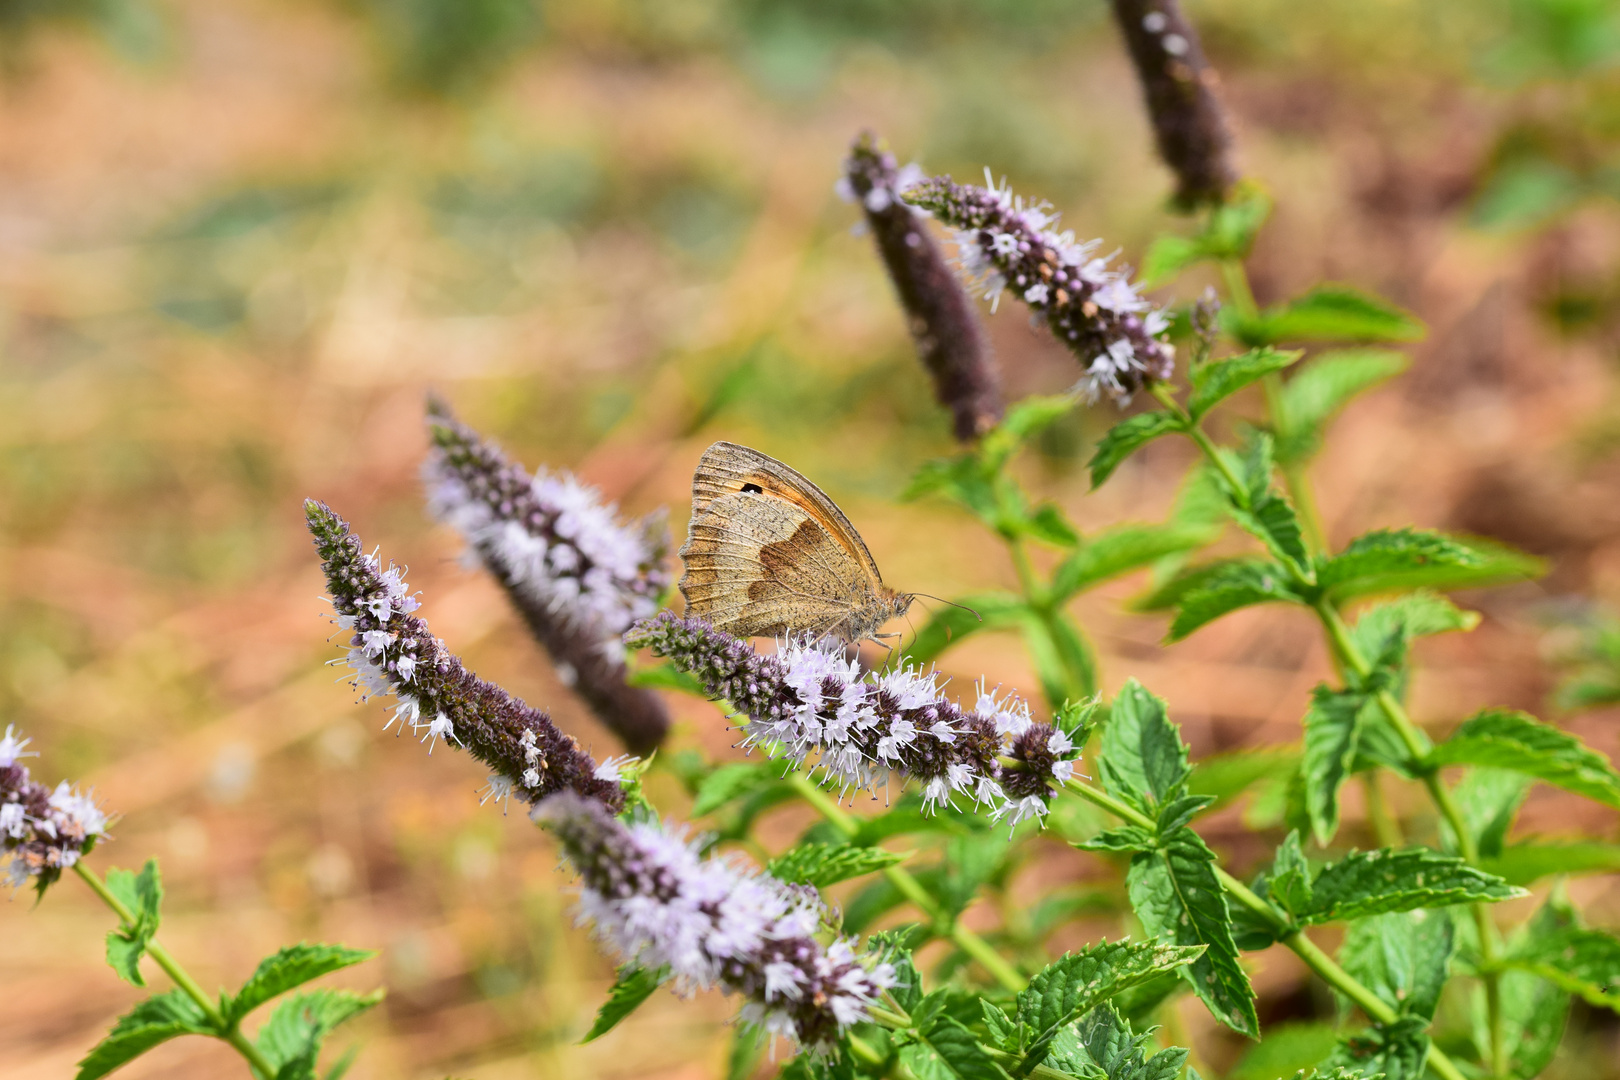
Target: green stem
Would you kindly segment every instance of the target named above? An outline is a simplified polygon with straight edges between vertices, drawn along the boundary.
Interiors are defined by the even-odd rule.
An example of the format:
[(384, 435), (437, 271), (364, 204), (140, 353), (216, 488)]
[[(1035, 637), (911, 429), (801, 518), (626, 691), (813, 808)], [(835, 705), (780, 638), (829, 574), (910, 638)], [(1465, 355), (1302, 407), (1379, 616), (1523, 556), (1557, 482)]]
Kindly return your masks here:
[[(882, 871), (885, 878), (929, 919), (936, 929), (977, 962), (1004, 988), (1017, 993), (1027, 987), (1027, 980), (1017, 971), (982, 937), (942, 911), (936, 900), (917, 879), (901, 867), (891, 866)], [(798, 795), (818, 811), (822, 817), (847, 838), (855, 836), (859, 828), (857, 821), (802, 773), (794, 773), (789, 782)]]
[(1258, 309), (1242, 261), (1234, 257), (1220, 260), (1220, 271), (1230, 299), (1240, 315), (1249, 316), (1257, 315)]
[[(1508, 1065), (1503, 1011), (1501, 1006), (1499, 961), (1501, 946), (1498, 933), (1487, 906), (1476, 902), (1471, 909), (1480, 943), (1482, 975), (1486, 993), (1492, 1074), (1498, 1076), (1506, 1075)], [(1438, 771), (1431, 769), (1422, 776), (1422, 781), (1432, 800), (1455, 837), (1459, 852), (1466, 863), (1478, 867), (1480, 860), (1477, 843), (1450, 791), (1443, 783)], [(1370, 676), (1373, 669), (1354, 641), (1341, 615), (1330, 603), (1320, 599), (1314, 607), (1334, 647), (1347, 667), (1363, 679)], [(1421, 763), (1429, 753), (1424, 738), (1399, 700), (1390, 690), (1381, 690), (1374, 697), (1413, 760)]]
[[(1075, 665), (1066, 650), (1058, 644), (1064, 638), (1059, 626), (1059, 606), (1054, 597), (1041, 582), (1035, 571), (1022, 538), (1006, 537), (1010, 556), (1017, 574), (1022, 594), (1028, 606), (1044, 628), (1051, 648), (1061, 666), (1065, 680), (1064, 697), (1071, 700), (1085, 699), (1095, 693), (1095, 672)], [(1054, 708), (1061, 705), (1062, 701), (1053, 701)]]
[[(144, 950), (183, 992), (194, 1001), (214, 1027), (225, 1033), (217, 1036), (235, 1049), (261, 1077), (274, 1077), (277, 1070), (254, 1044), (235, 1025), (228, 1026), (216, 1003), (160, 944), (150, 940)], [(138, 917), (120, 899), (109, 890), (103, 881), (80, 860), (74, 864), (73, 870), (119, 918), (126, 927), (135, 925)]]
[(1391, 813), (1379, 779), (1380, 773), (1374, 769), (1363, 774), (1363, 784), (1369, 821), (1381, 847), (1403, 847), (1405, 842), (1398, 819)]
[(1175, 398), (1172, 388), (1162, 382), (1154, 382), (1149, 391), (1175, 416), (1182, 422), (1184, 432), (1199, 448), (1205, 457), (1222, 475), (1234, 497), (1246, 506), (1248, 497), (1246, 487), (1212, 442)]

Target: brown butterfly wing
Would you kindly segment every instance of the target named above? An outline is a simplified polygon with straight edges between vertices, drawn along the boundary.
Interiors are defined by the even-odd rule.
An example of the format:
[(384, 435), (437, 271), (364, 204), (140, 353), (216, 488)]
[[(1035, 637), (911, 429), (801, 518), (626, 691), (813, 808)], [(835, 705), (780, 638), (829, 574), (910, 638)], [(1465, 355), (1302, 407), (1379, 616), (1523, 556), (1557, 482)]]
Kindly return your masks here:
[(866, 571), (830, 532), (800, 506), (762, 493), (735, 493), (712, 497), (690, 523), (688, 537), (680, 552), (686, 569), (679, 583), (690, 613), (706, 618), (720, 630), (741, 637), (782, 635), (791, 631), (852, 637), (852, 629), (865, 623), (879, 600)]
[(702, 456), (693, 477), (692, 518), (694, 522), (719, 497), (743, 493), (750, 487), (799, 507), (812, 519), (821, 524), (836, 544), (858, 563), (869, 578), (874, 592), (882, 579), (872, 556), (852, 524), (835, 503), (812, 482), (790, 467), (752, 448), (722, 441), (711, 445)]

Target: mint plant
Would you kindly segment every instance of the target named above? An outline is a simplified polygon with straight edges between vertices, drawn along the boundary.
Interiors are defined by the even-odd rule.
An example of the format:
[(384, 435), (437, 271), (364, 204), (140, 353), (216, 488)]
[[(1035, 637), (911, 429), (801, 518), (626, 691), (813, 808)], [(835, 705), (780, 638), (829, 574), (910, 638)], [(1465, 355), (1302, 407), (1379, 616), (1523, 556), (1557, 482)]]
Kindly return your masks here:
[[(1375, 296), (1332, 282), (1262, 307), (1249, 287), (1244, 262), (1268, 218), (1272, 197), (1232, 168), (1230, 135), (1196, 31), (1171, 0), (1114, 0), (1184, 220), (1148, 249), (1140, 277), (987, 172), (984, 187), (906, 167), (871, 133), (856, 138), (838, 186), (869, 227), (959, 451), (919, 466), (905, 497), (949, 502), (1000, 540), (1019, 588), (961, 595), (880, 662), (838, 643), (791, 634), (768, 649), (672, 609), (662, 520), (628, 521), (568, 473), (525, 470), (436, 401), (429, 404), (428, 512), (456, 529), (567, 679), (633, 756), (596, 757), (537, 708), (473, 673), (428, 627), (418, 594), (333, 508), (312, 499), (304, 507), (356, 692), (388, 701), (383, 729), (414, 736), (429, 753), (464, 750), (489, 771), (482, 797), (547, 829), (579, 883), (577, 909), (618, 969), (586, 1041), (608, 1036), (659, 990), (720, 989), (738, 1001), (727, 1080), (769, 1071), (792, 1080), (1191, 1080), (1201, 1072), (1181, 1040), (1176, 1003), (1187, 994), (1242, 1040), (1270, 1038), (1245, 955), (1277, 945), (1291, 951), (1340, 1006), (1334, 1044), (1288, 1064), (1299, 1080), (1529, 1080), (1554, 1061), (1573, 1003), (1620, 1012), (1620, 936), (1589, 925), (1556, 882), (1523, 919), (1497, 907), (1560, 875), (1620, 868), (1614, 845), (1514, 839), (1514, 818), (1532, 783), (1620, 809), (1620, 772), (1573, 735), (1522, 711), (1496, 707), (1422, 724), (1407, 708), (1414, 641), (1472, 629), (1480, 618), (1449, 595), (1536, 576), (1538, 561), (1492, 541), (1378, 521), (1336, 546), (1319, 521), (1308, 469), (1344, 406), (1408, 366), (1400, 347), (1425, 333), (1415, 316)], [(45, 889), (71, 870), (117, 914), (106, 955), (118, 975), (139, 986), (149, 956), (176, 986), (136, 1006), (80, 1064), (80, 1080), (98, 1077), (181, 1033), (224, 1039), (262, 1080), (341, 1076), (350, 1059), (316, 1070), (324, 1036), (381, 997), (300, 986), (370, 955), (333, 945), (294, 945), (267, 959), (237, 991), (210, 998), (157, 941), (162, 890), (156, 864), (96, 877), (82, 861), (106, 836), (106, 815), (68, 784), (48, 791), (20, 764), (25, 743), (8, 730), (0, 745), (0, 829), (12, 882)], [(1166, 648), (1243, 608), (1271, 604), (1325, 641), (1335, 670), (1299, 702), (1299, 742), (1195, 762), (1165, 701), (1135, 678), (1105, 701), (1097, 657), (1072, 609), (1082, 592), (1142, 570), (1152, 579), (1134, 606), (1166, 619)], [(1033, 439), (1077, 409), (1139, 407), (1101, 437), (1087, 468), (1093, 490), (1156, 439), (1186, 439), (1197, 456), (1169, 518), (1083, 533), (1056, 503), (1032, 496), (1014, 466)], [(1078, 362), (1072, 386), (1009, 403), (977, 309), (1017, 303)], [(1020, 693), (988, 673), (970, 690), (946, 686), (932, 665), (969, 636), (1018, 633), (1040, 683)], [(659, 689), (713, 700), (748, 761), (659, 751), (669, 720)], [(1280, 795), (1274, 823), (1254, 826), (1266, 856), (1238, 865), (1206, 839), (1208, 814), (1265, 781)], [(1030, 896), (1015, 880), (1059, 844), (1098, 859), (1103, 884)], [(1610, 628), (1590, 636), (1569, 704), (1613, 701), (1617, 651)], [(767, 810), (792, 802), (816, 819), (790, 846), (768, 847), (757, 827)], [(1224, 287), (1162, 305), (1147, 295), (1210, 265)], [(1374, 848), (1345, 843), (1345, 786), (1360, 785)], [(1121, 933), (1063, 951), (1053, 942), (1081, 918), (1113, 917)], [(1404, 822), (1387, 800), (1391, 784), (1423, 793), (1433, 818)], [(655, 774), (689, 804), (656, 806), (645, 780)], [(249, 1038), (243, 1019), (280, 996), (272, 1017)], [(1210, 554), (1233, 529), (1246, 539), (1241, 554)], [(949, 229), (954, 269), (933, 229)]]

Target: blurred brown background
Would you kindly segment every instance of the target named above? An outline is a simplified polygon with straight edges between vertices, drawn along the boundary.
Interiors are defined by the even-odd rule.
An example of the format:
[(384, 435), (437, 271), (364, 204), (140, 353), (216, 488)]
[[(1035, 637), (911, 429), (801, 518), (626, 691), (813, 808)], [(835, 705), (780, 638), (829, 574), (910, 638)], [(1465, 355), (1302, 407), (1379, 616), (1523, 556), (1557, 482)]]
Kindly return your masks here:
[[(525, 461), (574, 468), (636, 513), (667, 504), (680, 535), (692, 463), (713, 438), (737, 439), (789, 460), (830, 490), (859, 525), (891, 582), (942, 595), (1015, 582), (999, 546), (950, 508), (895, 500), (915, 466), (951, 446), (876, 259), (831, 191), (847, 141), (864, 125), (886, 134), (900, 156), (968, 180), (987, 164), (1135, 262), (1173, 219), (1124, 53), (1101, 0), (616, 0), (536, 6), (525, 0), (108, 0), (67, 6), (0, 0), (0, 718), (34, 737), (40, 778), (79, 777), (122, 817), (96, 868), (161, 858), (169, 895), (162, 939), (209, 987), (238, 981), (277, 944), (322, 938), (382, 950), (343, 981), (389, 988), (387, 1003), (333, 1041), (363, 1043), (355, 1077), (710, 1077), (725, 1057), (727, 1003), (659, 995), (608, 1039), (577, 1047), (612, 973), (568, 915), (568, 884), (536, 829), (476, 803), (482, 772), (464, 757), (379, 735), (384, 714), (333, 681), (318, 569), (302, 530), (299, 500), (322, 497), (411, 572), (432, 627), (478, 671), (543, 706), (599, 754), (616, 751), (525, 638), (492, 584), (456, 564), (457, 542), (424, 520), (417, 486), (423, 394), (431, 386)], [(1486, 614), (1480, 630), (1422, 644), (1414, 713), (1442, 728), (1486, 702), (1548, 712), (1547, 621), (1558, 597), (1620, 597), (1620, 412), (1614, 397), (1620, 17), (1605, 0), (1205, 0), (1187, 5), (1223, 78), (1246, 168), (1279, 202), (1250, 267), (1262, 302), (1330, 278), (1384, 294), (1430, 322), (1410, 374), (1350, 409), (1314, 470), (1332, 536), (1408, 522), (1493, 535), (1552, 559), (1546, 581), (1464, 598)], [(1110, 693), (1132, 674), (1169, 699), (1196, 753), (1295, 740), (1309, 688), (1329, 670), (1313, 632), (1288, 612), (1248, 611), (1164, 650), (1162, 620), (1123, 611), (1136, 580), (1081, 601)], [(137, 995), (101, 964), (109, 915), (71, 878), (36, 907), (25, 892), (0, 905), (0, 1074), (18, 1080), (61, 1078)], [(1044, 436), (1024, 473), (1084, 528), (1163, 515), (1188, 454), (1158, 443), (1091, 496), (1081, 466), (1114, 413), (1100, 407)], [(1009, 308), (989, 321), (1013, 393), (1062, 390), (1075, 367)], [(1016, 639), (983, 635), (946, 656), (956, 680), (1037, 686)], [(233, 1055), (194, 1038), (170, 1043), (125, 1071), (131, 1078), (241, 1076)], [(1518, 833), (1614, 835), (1614, 819), (1537, 789)], [(677, 745), (736, 754), (714, 708), (676, 698)], [(1595, 1075), (1617, 1046), (1603, 1020), (1586, 1014), (1567, 1075)], [(1273, 1016), (1304, 990), (1297, 966), (1264, 953), (1255, 974)], [(1574, 884), (1594, 923), (1620, 925), (1620, 894), (1598, 877)], [(1208, 831), (1240, 869), (1261, 856), (1233, 810)], [(1601, 750), (1619, 745), (1612, 711), (1563, 719)], [(1193, 1003), (1181, 1013), (1208, 1061), (1234, 1057)], [(1084, 878), (1089, 860), (1053, 842), (1046, 880)], [(1396, 798), (1424, 829), (1422, 799)]]

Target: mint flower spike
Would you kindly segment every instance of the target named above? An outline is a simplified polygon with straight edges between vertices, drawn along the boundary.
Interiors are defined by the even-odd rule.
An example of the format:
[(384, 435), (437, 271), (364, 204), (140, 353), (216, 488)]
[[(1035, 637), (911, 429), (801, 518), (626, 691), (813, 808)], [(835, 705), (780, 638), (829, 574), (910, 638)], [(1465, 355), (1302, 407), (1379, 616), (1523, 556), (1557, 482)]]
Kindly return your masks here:
[(910, 667), (865, 675), (837, 641), (792, 638), (779, 642), (776, 654), (758, 654), (747, 641), (720, 632), (703, 619), (678, 617), (667, 611), (634, 627), (627, 642), (649, 648), (700, 680), (710, 697), (727, 700), (744, 718), (742, 744), (802, 767), (814, 753), (823, 783), (848, 791), (886, 785), (891, 770), (922, 784), (925, 813), (961, 802), (1012, 824), (1044, 817), (1054, 792), (1072, 776), (1079, 751), (1063, 730), (1032, 720), (1026, 703), (1014, 697), (1003, 698), (981, 686), (972, 711), (942, 696), (937, 674)]
[(923, 216), (902, 201), (899, 195), (924, 177), (915, 163), (898, 169), (896, 160), (870, 132), (864, 132), (853, 143), (836, 191), (847, 201), (858, 202), (899, 299), (918, 355), (933, 379), (937, 401), (952, 412), (955, 437), (967, 443), (986, 433), (1003, 414), (998, 367), (970, 298), (963, 290), (927, 229)]
[(1232, 139), (1223, 106), (1215, 93), (1217, 74), (1207, 63), (1194, 27), (1181, 13), (1178, 0), (1113, 0), (1113, 8), (1141, 83), (1159, 153), (1178, 178), (1176, 201), (1185, 207), (1224, 201), (1237, 176), (1231, 157)]
[(618, 958), (653, 972), (666, 968), (676, 991), (684, 995), (718, 986), (745, 999), (740, 1018), (810, 1049), (829, 1047), (844, 1030), (868, 1018), (868, 1008), (896, 981), (893, 966), (856, 954), (853, 939), (838, 939), (826, 947), (815, 937), (828, 916), (814, 888), (787, 884), (726, 858), (700, 858), (698, 845), (680, 828), (652, 821), (620, 822), (595, 803), (564, 792), (539, 803), (532, 816), (558, 838), (566, 859), (581, 879), (577, 922), (594, 924), (596, 937)]
[(623, 807), (619, 760), (598, 764), (540, 710), (534, 709), (494, 684), (479, 679), (430, 632), (426, 622), (412, 614), (419, 606), (398, 567), (384, 569), (378, 554), (365, 554), (361, 542), (346, 522), (324, 504), (311, 500), (305, 502), (306, 521), (319, 554), (339, 629), (351, 633), (345, 664), (354, 670), (354, 684), (364, 698), (391, 693), (398, 701), (384, 730), (397, 724), (401, 733), (407, 726), (433, 749), (440, 740), (462, 748), (493, 769), (486, 795), (502, 802), (514, 794), (531, 803), (562, 790), (570, 790), (615, 812)]
[(1077, 387), (1092, 403), (1105, 394), (1122, 406), (1150, 381), (1168, 379), (1174, 371), (1173, 347), (1158, 338), (1169, 326), (1164, 314), (1141, 296), (1124, 271), (1107, 268), (1113, 256), (1095, 257), (1101, 241), (1076, 242), (1071, 232), (1056, 233), (1058, 217), (1045, 202), (1027, 204), (1002, 184), (994, 185), (987, 168), (985, 188), (958, 184), (947, 177), (934, 177), (906, 189), (900, 196), (952, 229), (962, 270), (996, 307), (1002, 292), (1011, 289), (1079, 359), (1086, 370)]
[(431, 514), (457, 529), (473, 554), (502, 586), (535, 637), (552, 657), (559, 671), (603, 722), (634, 754), (648, 754), (661, 743), (670, 725), (667, 710), (655, 693), (628, 685), (622, 634), (637, 620), (653, 614), (670, 579), (663, 565), (669, 538), (661, 513), (632, 524), (619, 521), (613, 506), (566, 472), (529, 474), (496, 446), (453, 418), (442, 402), (429, 401), (428, 420), (434, 447), (422, 470)]
[(34, 781), (20, 759), (38, 755), (23, 750), (31, 740), (20, 738), (9, 724), (0, 740), (0, 867), (13, 889), (32, 879), (41, 894), (105, 835), (108, 819), (89, 793), (83, 793), (64, 779), (53, 789)]

